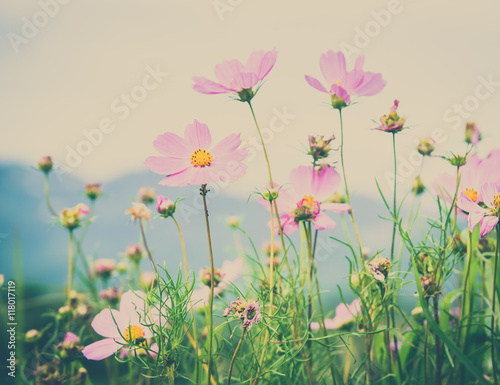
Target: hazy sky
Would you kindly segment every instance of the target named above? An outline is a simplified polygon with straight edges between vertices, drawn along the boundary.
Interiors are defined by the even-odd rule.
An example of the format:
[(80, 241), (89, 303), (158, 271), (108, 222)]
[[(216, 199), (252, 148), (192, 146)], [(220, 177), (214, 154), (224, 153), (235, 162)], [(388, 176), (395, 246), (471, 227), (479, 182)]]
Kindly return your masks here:
[[(439, 152), (463, 150), (462, 139), (466, 121), (475, 120), (485, 136), (480, 149), (483, 154), (500, 144), (497, 113), (500, 97), (500, 3), (496, 1), (432, 1), (428, 0), (354, 1), (309, 1), (222, 0), (218, 1), (126, 0), (15, 0), (0, 3), (0, 81), (1, 123), (0, 160), (35, 164), (41, 156), (50, 154), (57, 163), (68, 165), (68, 154), (79, 149), (89, 153), (71, 162), (71, 174), (87, 181), (106, 181), (132, 171), (145, 170), (144, 158), (157, 154), (152, 144), (157, 135), (167, 131), (182, 134), (186, 125), (197, 119), (210, 127), (215, 142), (231, 132), (241, 132), (247, 144), (257, 136), (247, 106), (225, 96), (203, 95), (192, 90), (192, 76), (213, 77), (214, 66), (223, 60), (235, 58), (245, 61), (253, 50), (277, 48), (278, 61), (253, 102), (258, 119), (265, 129), (273, 117), (287, 115), (282, 131), (273, 133), (268, 146), (276, 180), (286, 182), (290, 169), (309, 161), (304, 154), (308, 134), (339, 134), (338, 114), (329, 108), (327, 95), (314, 90), (304, 80), (305, 73), (320, 78), (319, 56), (328, 50), (351, 50), (365, 55), (365, 70), (382, 73), (387, 85), (383, 93), (362, 99), (345, 110), (347, 166), (353, 190), (358, 194), (375, 194), (375, 177), (382, 179), (392, 166), (391, 135), (371, 130), (380, 116), (388, 112), (395, 98), (400, 100), (400, 113), (412, 129), (398, 135), (399, 151), (411, 165), (409, 154), (418, 141), (440, 128)], [(266, 183), (266, 171), (262, 156), (250, 162), (247, 177), (225, 191), (232, 194), (249, 191)], [(434, 158), (427, 166), (428, 178), (447, 167), (444, 161)], [(90, 149), (81, 144), (89, 133), (101, 126), (109, 133), (95, 136)], [(133, 92), (141, 100), (133, 108), (123, 100)], [(408, 167), (408, 171), (407, 184), (415, 176), (417, 167)], [(145, 82), (149, 90), (144, 93), (136, 88)], [(349, 56), (351, 66), (356, 52)]]

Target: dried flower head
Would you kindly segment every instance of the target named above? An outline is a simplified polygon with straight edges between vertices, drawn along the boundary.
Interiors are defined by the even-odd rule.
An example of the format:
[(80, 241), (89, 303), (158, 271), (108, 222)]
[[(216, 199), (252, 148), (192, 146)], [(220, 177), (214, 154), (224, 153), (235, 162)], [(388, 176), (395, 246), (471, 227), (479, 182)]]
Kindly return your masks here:
[(371, 273), (376, 280), (381, 282), (385, 281), (389, 273), (389, 270), (391, 266), (391, 264), (388, 258), (376, 258), (371, 261), (367, 264), (370, 268)]
[(312, 156), (315, 163), (319, 160), (327, 158), (330, 155), (331, 147), (330, 143), (336, 138), (332, 135), (330, 138), (324, 139), (324, 135), (319, 135), (317, 136), (308, 136), (309, 144), (309, 148), (308, 155)]
[(252, 326), (260, 321), (261, 317), (260, 309), (260, 305), (258, 301), (252, 301), (254, 300), (248, 302), (239, 298), (235, 301), (232, 301), (228, 307), (223, 311), (223, 316), (226, 317), (233, 311), (235, 316), (243, 321), (243, 327), (250, 330)]

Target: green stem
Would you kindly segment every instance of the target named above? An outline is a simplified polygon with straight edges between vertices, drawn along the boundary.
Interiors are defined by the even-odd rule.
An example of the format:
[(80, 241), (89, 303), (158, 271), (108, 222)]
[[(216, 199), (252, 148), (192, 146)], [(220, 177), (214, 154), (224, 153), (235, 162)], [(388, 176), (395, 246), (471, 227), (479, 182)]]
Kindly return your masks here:
[(396, 231), (397, 223), (397, 193), (396, 195), (397, 189), (397, 165), (396, 150), (395, 133), (392, 133), (393, 145), (394, 167), (394, 177), (393, 200), (393, 215), (394, 219), (392, 235), (391, 246), (391, 264), (394, 260), (395, 242)]
[(50, 201), (49, 179), (49, 177), (48, 173), (45, 173), (44, 176), (44, 189), (46, 205), (49, 211), (53, 216), (57, 216), (57, 214), (52, 205)]
[(142, 220), (142, 218), (139, 218), (139, 222), (141, 233), (142, 240), (148, 256), (151, 263), (155, 271), (156, 275), (158, 275), (158, 270), (156, 265), (153, 259), (152, 254), (149, 248), (146, 240), (144, 228)]
[(247, 330), (246, 328), (243, 328), (243, 331), (237, 346), (233, 354), (230, 364), (228, 374), (228, 378), (227, 385), (230, 385), (231, 381), (232, 371), (234, 363), (235, 360), (240, 348)]
[[(67, 292), (67, 305), (70, 309), (71, 305), (71, 295), (72, 287), (73, 265), (73, 230), (69, 230), (68, 254), (68, 269)], [(70, 323), (71, 318), (68, 314), (68, 330)], [(67, 313), (70, 314), (70, 312)]]
[(213, 312), (214, 290), (214, 284), (215, 286), (214, 277), (215, 273), (213, 255), (209, 219), (208, 208), (207, 206), (206, 195), (208, 191), (205, 184), (200, 187), (200, 194), (202, 195), (204, 207), (205, 218), (207, 233), (208, 242), (210, 259), (210, 276), (211, 281), (210, 288), (209, 307), (208, 322), (209, 323), (208, 328), (208, 384), (210, 385), (210, 380), (213, 366), (212, 357), (213, 329), (214, 331), (213, 320)]
[[(435, 340), (436, 362), (436, 385), (441, 385), (442, 383), (442, 370), (441, 349), (439, 336), (435, 333)], [(435, 321), (439, 326), (439, 313), (438, 298), (440, 298), (436, 295), (433, 300), (434, 304), (434, 313)]]
[(497, 226), (497, 240), (495, 256), (494, 268), (493, 275), (494, 275), (493, 282), (492, 307), (491, 332), (491, 356), (492, 360), (493, 374), (494, 384), (498, 385), (497, 372), (497, 364), (495, 360), (495, 328), (496, 324), (495, 319), (496, 293), (496, 287), (498, 272), (498, 262), (500, 243), (500, 222)]

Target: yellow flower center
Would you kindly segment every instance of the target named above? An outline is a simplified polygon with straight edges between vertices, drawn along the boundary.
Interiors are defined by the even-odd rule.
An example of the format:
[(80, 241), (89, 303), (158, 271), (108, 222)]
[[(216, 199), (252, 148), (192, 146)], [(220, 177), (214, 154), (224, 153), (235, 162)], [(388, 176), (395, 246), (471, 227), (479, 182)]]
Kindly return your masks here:
[(494, 199), (493, 204), (496, 210), (500, 210), (500, 194), (498, 194), (494, 196)]
[(314, 197), (311, 195), (305, 195), (304, 197), (303, 206), (310, 207), (308, 208), (312, 207), (312, 206), (314, 202)]
[(470, 198), (473, 202), (477, 202), (478, 198), (478, 191), (477, 191), (473, 189), (466, 188), (464, 192), (466, 196)]
[(196, 167), (203, 167), (210, 166), (213, 159), (213, 157), (210, 152), (209, 152), (204, 149), (199, 148), (195, 151), (194, 151), (190, 158), (192, 164)]
[(127, 341), (142, 340), (144, 337), (143, 328), (137, 325), (130, 325), (124, 330), (123, 335), (124, 339)]

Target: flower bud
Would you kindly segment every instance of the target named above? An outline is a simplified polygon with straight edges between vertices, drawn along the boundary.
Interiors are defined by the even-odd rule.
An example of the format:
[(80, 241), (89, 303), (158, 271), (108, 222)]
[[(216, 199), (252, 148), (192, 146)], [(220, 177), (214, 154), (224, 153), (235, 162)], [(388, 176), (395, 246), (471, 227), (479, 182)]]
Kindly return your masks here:
[(477, 126), (474, 122), (468, 122), (466, 123), (465, 136), (465, 142), (469, 144), (471, 144), (475, 146), (481, 141), (482, 137), (480, 132)]
[[(200, 276), (201, 282), (205, 285), (209, 287), (211, 286), (211, 276), (210, 269), (205, 267), (200, 270)], [(214, 287), (216, 287), (221, 283), (223, 278), (223, 274), (221, 273), (220, 269), (216, 268), (215, 270), (214, 268)]]
[(340, 110), (345, 107), (347, 106), (347, 105), (346, 101), (342, 98), (334, 94), (332, 95), (331, 96), (331, 104), (334, 109), (336, 109)]
[(101, 196), (101, 184), (100, 184), (94, 183), (96, 184), (86, 184), (85, 187), (85, 194), (91, 201), (95, 201), (97, 198)]
[(239, 227), (240, 223), (240, 218), (237, 216), (230, 216), (226, 218), (226, 222), (229, 227), (231, 228), (235, 228)]
[(103, 290), (99, 293), (99, 297), (104, 300), (111, 305), (115, 305), (119, 302), (121, 294), (120, 290), (118, 288), (114, 287), (112, 288), (108, 288)]
[(325, 202), (332, 203), (347, 203), (347, 200), (345, 196), (340, 193), (336, 192), (333, 195), (328, 198), (327, 198)]
[(463, 239), (463, 238), (460, 233), (457, 232), (453, 237), (449, 237), (447, 243), (452, 250), (455, 254), (462, 254), (466, 252), (467, 248), (467, 246)]
[(424, 185), (422, 180), (420, 176), (417, 176), (414, 181), (413, 184), (412, 189), (413, 193), (417, 196), (422, 194), (426, 189), (425, 185)]
[(431, 138), (426, 138), (418, 143), (417, 150), (422, 156), (429, 156), (431, 155), (435, 148), (435, 141)]
[(176, 208), (176, 204), (172, 201), (163, 196), (159, 195), (158, 195), (156, 199), (156, 205), (157, 211), (162, 217), (166, 218), (172, 216), (175, 212)]
[(415, 307), (411, 312), (411, 314), (416, 321), (419, 322), (424, 320), (425, 318), (422, 307), (418, 306), (419, 307)]
[(453, 166), (457, 167), (461, 167), (465, 165), (467, 162), (468, 161), (467, 156), (464, 156), (452, 154), (450, 157), (442, 157), (446, 160)]
[(112, 274), (115, 269), (116, 265), (116, 261), (113, 259), (109, 259), (101, 258), (94, 261), (94, 271), (93, 271), (96, 275), (98, 277), (104, 279), (108, 279)]
[(138, 262), (143, 258), (144, 254), (142, 249), (140, 245), (138, 244), (132, 244), (127, 246), (126, 251), (125, 253), (127, 258), (133, 262)]
[(155, 201), (156, 195), (156, 191), (155, 189), (144, 186), (139, 189), (138, 193), (137, 200), (147, 205), (151, 204)]
[(70, 317), (72, 314), (72, 309), (68, 306), (67, 305), (60, 307), (58, 310), (58, 314), (61, 319), (65, 319)]
[[(492, 253), (495, 251), (496, 247), (496, 242), (487, 238), (480, 238), (478, 241), (477, 247), (479, 251), (483, 254), (488, 253)], [(488, 255), (485, 255), (486, 258), (490, 258), (492, 256), (487, 254)]]
[[(278, 243), (274, 243), (273, 249), (274, 255), (275, 257), (281, 254), (282, 250), (281, 245)], [(264, 253), (268, 256), (272, 255), (271, 254), (271, 242), (268, 242), (264, 244)]]
[(279, 191), (277, 189), (271, 188), (272, 189), (267, 189), (262, 195), (263, 198), (268, 201), (272, 201), (277, 199), (279, 195)]
[(42, 335), (39, 331), (35, 329), (32, 329), (25, 333), (25, 339), (27, 343), (34, 342), (38, 341), (41, 337)]
[(119, 274), (123, 274), (127, 273), (129, 268), (127, 260), (122, 260), (118, 262), (116, 266), (116, 269)]
[(53, 169), (53, 164), (52, 160), (50, 156), (45, 156), (41, 158), (38, 164), (38, 169), (47, 174)]

